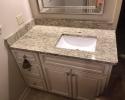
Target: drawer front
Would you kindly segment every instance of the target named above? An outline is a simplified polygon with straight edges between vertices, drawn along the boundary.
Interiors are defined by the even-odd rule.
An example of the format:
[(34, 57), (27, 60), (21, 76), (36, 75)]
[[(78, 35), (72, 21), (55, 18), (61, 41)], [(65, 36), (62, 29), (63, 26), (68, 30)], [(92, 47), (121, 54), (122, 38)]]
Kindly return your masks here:
[(45, 90), (46, 90), (46, 86), (44, 82), (44, 80), (36, 78), (26, 77), (25, 76), (25, 80), (27, 84), (31, 87), (40, 89)]
[(41, 75), (40, 70), (41, 70), (39, 65), (37, 64), (32, 65), (31, 68), (32, 69), (24, 69), (22, 66), (22, 64), (18, 64), (19, 67), (22, 73), (22, 75), (23, 73), (25, 78), (25, 75), (33, 76), (37, 77), (41, 78), (39, 77), (43, 78), (43, 75)]
[(66, 66), (71, 66), (75, 68), (75, 67), (80, 68), (82, 68), (87, 71), (99, 73), (105, 73), (106, 69), (106, 64), (99, 63), (91, 61), (82, 60), (80, 59), (72, 58), (68, 57), (70, 58), (66, 57), (68, 58), (64, 57), (51, 55), (46, 55), (44, 58), (44, 62), (47, 63), (55, 63), (64, 64)]
[(36, 53), (23, 51), (19, 50), (12, 50), (13, 53), (15, 57), (17, 62), (19, 63), (23, 63), (25, 57), (30, 63), (39, 63), (38, 58)]
[(70, 72), (70, 68), (66, 66), (61, 64), (51, 63), (46, 63), (46, 64), (45, 68), (53, 71), (57, 71), (66, 72)]

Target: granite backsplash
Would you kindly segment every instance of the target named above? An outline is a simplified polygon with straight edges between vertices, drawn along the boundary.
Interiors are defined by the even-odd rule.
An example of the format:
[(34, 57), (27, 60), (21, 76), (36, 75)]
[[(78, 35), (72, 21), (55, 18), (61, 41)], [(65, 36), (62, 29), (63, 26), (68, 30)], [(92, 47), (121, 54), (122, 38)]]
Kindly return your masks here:
[(116, 27), (111, 23), (109, 23), (102, 21), (87, 21), (81, 20), (67, 19), (56, 19), (45, 18), (41, 19), (35, 19), (35, 24), (38, 25), (54, 26), (58, 26), (69, 27), (82, 28), (86, 28), (99, 29), (114, 30), (115, 30)]

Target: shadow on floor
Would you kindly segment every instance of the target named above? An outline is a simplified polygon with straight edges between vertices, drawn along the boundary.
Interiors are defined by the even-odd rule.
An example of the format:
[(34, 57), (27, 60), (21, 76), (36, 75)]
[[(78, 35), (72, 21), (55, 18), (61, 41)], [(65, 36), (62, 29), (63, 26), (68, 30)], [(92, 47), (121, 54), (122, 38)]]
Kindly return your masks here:
[(106, 90), (104, 91), (103, 96), (103, 97), (107, 97), (108, 99), (105, 100), (125, 100), (125, 59), (119, 58), (119, 63), (117, 65), (113, 66), (112, 74), (111, 75), (109, 84)]

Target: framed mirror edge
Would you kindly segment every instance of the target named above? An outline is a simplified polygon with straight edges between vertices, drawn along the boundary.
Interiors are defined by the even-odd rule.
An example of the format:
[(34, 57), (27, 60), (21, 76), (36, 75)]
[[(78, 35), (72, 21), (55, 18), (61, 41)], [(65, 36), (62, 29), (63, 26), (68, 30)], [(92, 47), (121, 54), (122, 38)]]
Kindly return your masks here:
[[(104, 2), (102, 3), (103, 5), (102, 4), (100, 9), (102, 9), (98, 12), (92, 13), (87, 13), (89, 12), (85, 13), (72, 13), (58, 12), (43, 12), (43, 9), (51, 9), (49, 8), (53, 9), (57, 9), (58, 8), (59, 10), (59, 7), (49, 7), (44, 7), (43, 0), (37, 0), (38, 2), (39, 12), (42, 14), (57, 14), (70, 15), (102, 15), (104, 12), (105, 0), (100, 0)], [(95, 7), (97, 8), (94, 10), (98, 9), (96, 5)], [(64, 8), (62, 7), (60, 7), (60, 8)], [(88, 7), (83, 7), (86, 8)]]

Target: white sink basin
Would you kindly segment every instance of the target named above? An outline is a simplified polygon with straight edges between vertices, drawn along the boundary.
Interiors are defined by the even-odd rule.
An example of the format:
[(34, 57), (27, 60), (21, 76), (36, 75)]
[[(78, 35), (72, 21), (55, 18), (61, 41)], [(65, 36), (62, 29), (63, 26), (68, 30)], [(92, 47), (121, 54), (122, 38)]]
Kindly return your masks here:
[(86, 37), (80, 36), (66, 35), (62, 35), (57, 44), (56, 47), (59, 48), (71, 49), (76, 50), (77, 49), (83, 51), (95, 52), (96, 48), (96, 46), (97, 38), (95, 37), (90, 37), (84, 36)]

